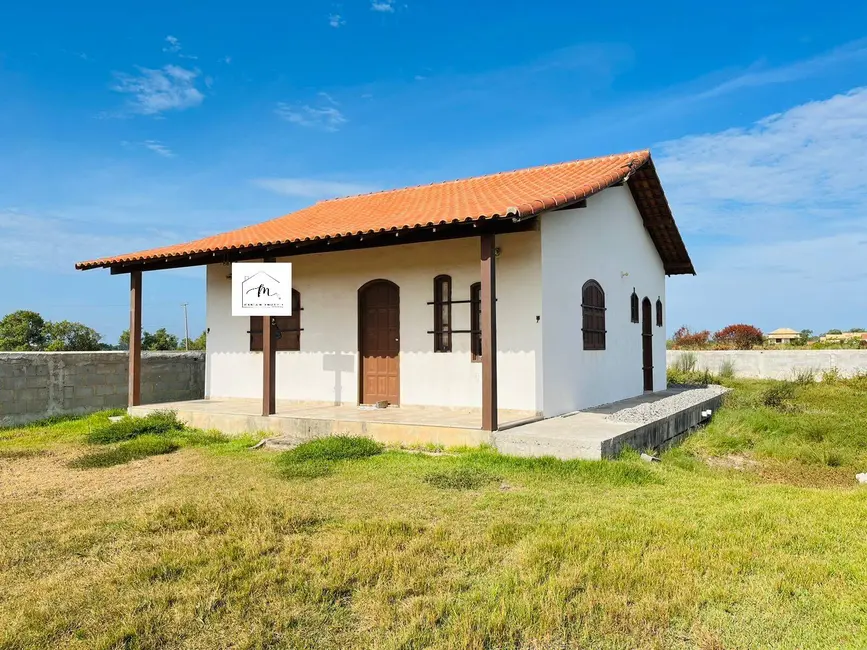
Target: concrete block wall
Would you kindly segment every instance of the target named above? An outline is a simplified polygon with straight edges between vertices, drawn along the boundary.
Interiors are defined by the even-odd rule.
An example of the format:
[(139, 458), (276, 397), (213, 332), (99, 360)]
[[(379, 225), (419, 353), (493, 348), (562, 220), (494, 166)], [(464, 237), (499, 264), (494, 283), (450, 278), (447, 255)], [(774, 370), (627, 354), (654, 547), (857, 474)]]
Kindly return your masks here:
[[(128, 352), (0, 352), (0, 426), (18, 425), (55, 415), (82, 414), (108, 408), (126, 408), (128, 399)], [(144, 352), (142, 356), (142, 403), (148, 404), (204, 398), (205, 352)]]
[(835, 369), (843, 376), (850, 377), (859, 374), (867, 373), (867, 350), (803, 350), (699, 351), (667, 350), (667, 366), (671, 367), (683, 354), (693, 354), (697, 358), (697, 370), (718, 373), (721, 366), (727, 361), (733, 363), (735, 375), (739, 377), (792, 380), (798, 372), (811, 371), (820, 379), (823, 372)]

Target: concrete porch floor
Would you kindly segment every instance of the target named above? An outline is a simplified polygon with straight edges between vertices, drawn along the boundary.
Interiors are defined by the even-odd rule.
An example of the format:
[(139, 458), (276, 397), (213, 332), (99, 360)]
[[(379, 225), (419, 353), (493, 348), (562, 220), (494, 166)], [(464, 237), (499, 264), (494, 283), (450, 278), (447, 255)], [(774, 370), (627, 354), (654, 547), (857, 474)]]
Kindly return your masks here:
[[(333, 405), (277, 400), (275, 416), (265, 417), (261, 416), (261, 399), (215, 398), (199, 400), (171, 402), (130, 407), (127, 411), (132, 415), (142, 415), (159, 410), (174, 410), (180, 419), (191, 426), (204, 429), (216, 429), (228, 434), (237, 434), (260, 431), (272, 433), (288, 446), (317, 437), (332, 435), (361, 435), (386, 443), (421, 444), (429, 443), (450, 446), (483, 444), (491, 441), (490, 433), (480, 430), (482, 409), (415, 406), (390, 407), (385, 409), (360, 408), (354, 405)], [(498, 410), (500, 427), (537, 417), (534, 412), (513, 410)]]
[(606, 419), (607, 415), (636, 405), (661, 399), (690, 389), (679, 387), (655, 392), (567, 415), (538, 420), (536, 414), (526, 411), (502, 410), (498, 412), (501, 429), (492, 435), (480, 429), (481, 409), (408, 406), (380, 409), (362, 409), (352, 405), (331, 405), (278, 401), (276, 416), (261, 417), (261, 401), (254, 399), (211, 399), (154, 404), (128, 408), (130, 415), (144, 415), (155, 410), (174, 410), (182, 421), (201, 429), (216, 429), (228, 434), (267, 432), (276, 446), (292, 446), (314, 438), (335, 435), (353, 435), (369, 437), (380, 442), (405, 445), (430, 443), (446, 446), (492, 444), (502, 453), (529, 457), (552, 456), (563, 459), (599, 459), (616, 457), (625, 446), (640, 449), (657, 449), (671, 444), (708, 419), (701, 414), (709, 408), (714, 413), (722, 404), (722, 394), (648, 423), (621, 422)]

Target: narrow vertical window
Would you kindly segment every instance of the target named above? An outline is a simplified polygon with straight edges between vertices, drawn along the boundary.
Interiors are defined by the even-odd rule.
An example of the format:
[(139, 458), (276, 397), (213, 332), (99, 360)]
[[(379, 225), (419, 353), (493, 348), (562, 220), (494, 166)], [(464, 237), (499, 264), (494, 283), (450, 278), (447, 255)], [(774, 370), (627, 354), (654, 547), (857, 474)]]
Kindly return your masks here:
[(631, 322), (635, 323), (639, 323), (639, 298), (634, 288), (631, 297)]
[[(300, 351), (301, 315), (301, 303), (300, 292), (293, 288), (292, 293), (292, 316), (281, 316), (273, 317), (273, 323), (276, 330), (276, 337), (275, 346), (277, 351)], [(262, 316), (250, 317), (250, 351), (263, 351), (263, 342)]]
[(584, 350), (605, 350), (606, 344), (605, 313), (605, 299), (604, 292), (598, 282), (589, 279), (582, 287), (582, 322), (583, 344)]
[(481, 282), (472, 284), (470, 289), (471, 317), (471, 333), (470, 337), (471, 343), (471, 357), (473, 361), (480, 361), (482, 357), (481, 307)]
[(663, 305), (660, 297), (656, 302), (656, 324), (659, 328), (663, 326)]
[(452, 284), (450, 276), (441, 275), (434, 278), (434, 352), (452, 352), (452, 333), (451, 300)]

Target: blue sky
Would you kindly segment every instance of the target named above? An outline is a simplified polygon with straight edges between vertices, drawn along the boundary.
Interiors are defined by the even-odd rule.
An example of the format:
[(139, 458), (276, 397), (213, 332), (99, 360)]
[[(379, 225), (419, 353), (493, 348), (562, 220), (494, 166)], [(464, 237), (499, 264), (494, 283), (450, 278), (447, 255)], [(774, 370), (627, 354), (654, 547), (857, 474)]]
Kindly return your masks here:
[[(132, 9), (113, 3), (19, 3), (0, 12), (0, 314), (26, 307), (53, 319), (81, 320), (114, 342), (128, 319), (128, 283), (106, 271), (74, 272), (75, 261), (196, 238), (291, 212), (320, 198), (447, 179), (650, 147), (699, 276), (670, 279), (667, 325), (714, 329), (733, 322), (823, 330), (867, 325), (867, 15), (867, 3), (830, 4), (817, 11), (813, 2), (717, 3), (668, 2), (664, 8), (538, 0), (531, 3), (346, 0), (342, 2), (148, 3)], [(145, 274), (143, 326), (182, 333), (182, 302), (189, 302), (191, 332), (204, 329), (203, 269)]]

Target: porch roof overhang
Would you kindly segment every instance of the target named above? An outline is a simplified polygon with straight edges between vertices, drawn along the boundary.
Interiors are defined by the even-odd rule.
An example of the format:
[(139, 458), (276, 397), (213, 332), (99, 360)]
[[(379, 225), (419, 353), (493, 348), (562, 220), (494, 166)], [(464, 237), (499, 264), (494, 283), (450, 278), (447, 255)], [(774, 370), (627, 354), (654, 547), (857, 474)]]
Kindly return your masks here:
[(269, 221), (182, 244), (76, 263), (76, 269), (110, 268), (113, 274), (164, 269), (246, 260), (429, 241), (496, 233), (520, 232), (534, 228), (537, 217), (549, 211), (580, 205), (583, 201), (609, 187), (625, 183), (633, 196), (646, 228), (661, 257), (667, 275), (696, 273), (671, 213), (649, 151), (645, 150), (441, 183), (322, 201), (293, 213)]

